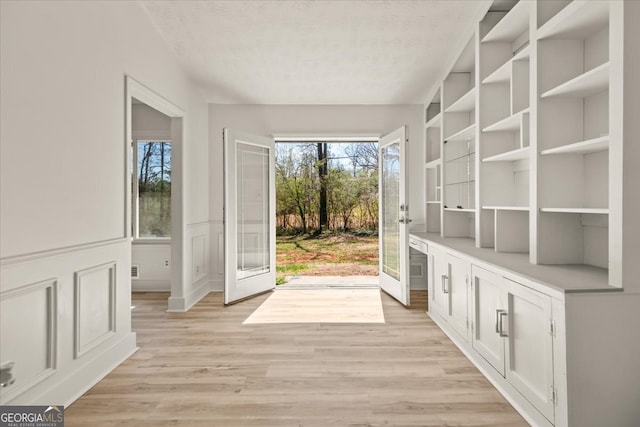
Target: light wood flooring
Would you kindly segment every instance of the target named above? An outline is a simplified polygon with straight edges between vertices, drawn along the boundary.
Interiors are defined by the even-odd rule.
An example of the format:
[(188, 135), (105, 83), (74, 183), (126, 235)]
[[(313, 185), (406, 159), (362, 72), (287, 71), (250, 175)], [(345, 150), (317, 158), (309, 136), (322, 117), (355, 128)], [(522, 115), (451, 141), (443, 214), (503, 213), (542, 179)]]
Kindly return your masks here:
[(381, 294), (385, 323), (358, 323), (242, 324), (271, 294), (267, 294), (227, 307), (222, 306), (222, 294), (210, 294), (188, 313), (166, 313), (167, 293), (133, 293), (133, 329), (137, 333), (140, 350), (64, 411), (66, 426), (294, 426), (521, 426), (528, 425), (430, 319), (425, 313), (427, 301), (425, 292), (412, 292), (412, 308), (405, 309), (386, 294)]

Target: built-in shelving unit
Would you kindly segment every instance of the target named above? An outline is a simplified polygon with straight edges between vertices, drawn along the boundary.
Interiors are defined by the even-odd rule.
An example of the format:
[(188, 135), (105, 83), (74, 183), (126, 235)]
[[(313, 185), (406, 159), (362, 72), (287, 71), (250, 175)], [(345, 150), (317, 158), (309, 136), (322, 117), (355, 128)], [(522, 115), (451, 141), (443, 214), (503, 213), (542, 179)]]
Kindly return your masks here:
[(479, 122), (481, 129), (479, 136), (479, 152), (477, 196), (479, 204), (484, 207), (478, 212), (476, 220), (476, 245), (506, 252), (528, 252), (529, 230), (530, 134), (530, 104), (529, 100), (530, 60), (532, 50), (530, 22), (532, 3), (525, 1), (513, 2), (504, 2), (489, 11), (480, 25), (481, 42), (479, 46), (480, 57)]
[(442, 125), (442, 180), (441, 233), (445, 236), (475, 238), (475, 213), (476, 199), (475, 195), (476, 143), (478, 130), (476, 125), (477, 81), (476, 58), (475, 51), (476, 37), (474, 36), (465, 47), (442, 84), (442, 103), (444, 111)]
[[(618, 389), (633, 395), (638, 382), (624, 374), (635, 369), (635, 360), (616, 355), (634, 353), (638, 344), (609, 334), (621, 324), (638, 324), (637, 314), (630, 322), (624, 313), (640, 313), (634, 297), (638, 289), (638, 210), (636, 181), (640, 183), (639, 153), (635, 139), (640, 132), (638, 105), (640, 86), (632, 74), (640, 56), (634, 46), (640, 35), (640, 2), (628, 1), (584, 0), (495, 0), (474, 29), (474, 35), (438, 86), (442, 110), (437, 122), (440, 133), (438, 160), (429, 159), (424, 172), (438, 186), (427, 187), (427, 234), (422, 234), (430, 260), (429, 315), (516, 407), (530, 424), (548, 427), (599, 425), (636, 419), (637, 404), (619, 398)], [(586, 377), (609, 391), (605, 393), (579, 393)], [(510, 368), (517, 352), (528, 355)], [(502, 314), (507, 323), (505, 335), (500, 321)], [(438, 227), (429, 218), (438, 218)]]
[(425, 152), (426, 156), (425, 161), (426, 215), (426, 225), (427, 231), (440, 233), (441, 228), (441, 206), (442, 192), (441, 188), (442, 142), (442, 126), (443, 118), (441, 94), (441, 90), (438, 89), (425, 109)]
[[(609, 87), (611, 81), (612, 63), (610, 47), (609, 3), (572, 1), (547, 20), (537, 31), (538, 68), (534, 73), (537, 77), (537, 118), (536, 129), (537, 179), (535, 185), (538, 190), (537, 206), (540, 214), (535, 216), (533, 225), (537, 236), (537, 250), (531, 261), (542, 264), (559, 262), (592, 266), (608, 270), (610, 265), (609, 248), (609, 198), (610, 192), (609, 169), (610, 127), (611, 115)], [(540, 8), (548, 6), (541, 2)]]

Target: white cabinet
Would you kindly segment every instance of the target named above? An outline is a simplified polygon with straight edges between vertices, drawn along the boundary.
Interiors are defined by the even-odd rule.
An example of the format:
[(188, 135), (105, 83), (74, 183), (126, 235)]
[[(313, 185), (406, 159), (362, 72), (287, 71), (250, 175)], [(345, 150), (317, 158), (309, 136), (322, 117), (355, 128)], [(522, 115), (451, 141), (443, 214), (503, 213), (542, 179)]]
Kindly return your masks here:
[(447, 276), (445, 281), (448, 298), (448, 305), (447, 320), (463, 339), (468, 340), (468, 300), (469, 294), (468, 289), (469, 283), (470, 263), (465, 260), (447, 253), (446, 256), (446, 262)]
[(490, 364), (515, 389), (549, 421), (554, 422), (554, 405), (555, 393), (553, 367), (553, 335), (551, 301), (550, 297), (499, 275), (473, 265), (473, 275), (472, 297), (473, 319), (472, 348)]
[(504, 279), (507, 286), (507, 309), (505, 314), (500, 316), (507, 318), (499, 321), (499, 330), (507, 341), (506, 350), (506, 379), (515, 388), (550, 421), (554, 421), (554, 405), (555, 395), (553, 365), (553, 324), (550, 297), (507, 279)]
[(506, 287), (501, 276), (473, 265), (472, 270), (472, 305), (473, 319), (472, 347), (477, 352), (494, 368), (503, 376), (505, 375), (505, 342), (501, 332), (504, 321), (504, 316), (507, 312), (506, 295)]
[(446, 318), (448, 310), (448, 298), (445, 279), (448, 273), (447, 269), (445, 253), (437, 247), (429, 247), (428, 262), (429, 292), (429, 309), (431, 313), (437, 314)]
[(429, 247), (429, 267), (431, 271), (429, 289), (431, 297), (430, 304), (430, 311), (443, 317), (464, 340), (468, 340), (468, 328), (469, 320), (468, 316), (469, 296), (468, 290), (470, 266), (469, 262), (435, 247)]

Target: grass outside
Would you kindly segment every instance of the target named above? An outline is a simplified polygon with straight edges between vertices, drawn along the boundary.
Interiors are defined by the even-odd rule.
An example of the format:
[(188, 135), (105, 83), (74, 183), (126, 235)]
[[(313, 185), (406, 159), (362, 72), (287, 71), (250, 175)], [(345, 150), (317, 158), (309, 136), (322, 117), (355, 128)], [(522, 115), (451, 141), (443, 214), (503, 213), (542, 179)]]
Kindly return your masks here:
[(285, 283), (285, 276), (303, 275), (326, 276), (378, 275), (378, 236), (363, 236), (345, 233), (329, 233), (316, 236), (311, 235), (293, 236), (278, 236), (276, 241), (277, 251), (277, 284)]

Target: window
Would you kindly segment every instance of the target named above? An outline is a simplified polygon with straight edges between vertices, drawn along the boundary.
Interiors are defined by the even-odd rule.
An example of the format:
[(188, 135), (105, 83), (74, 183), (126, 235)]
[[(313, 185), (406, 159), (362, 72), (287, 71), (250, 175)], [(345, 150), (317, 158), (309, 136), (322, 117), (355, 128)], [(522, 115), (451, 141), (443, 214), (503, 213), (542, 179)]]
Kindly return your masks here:
[(132, 157), (134, 169), (132, 196), (133, 197), (132, 222), (133, 229), (132, 233), (134, 238), (167, 238), (171, 236), (171, 141), (163, 141), (137, 140), (133, 147)]

